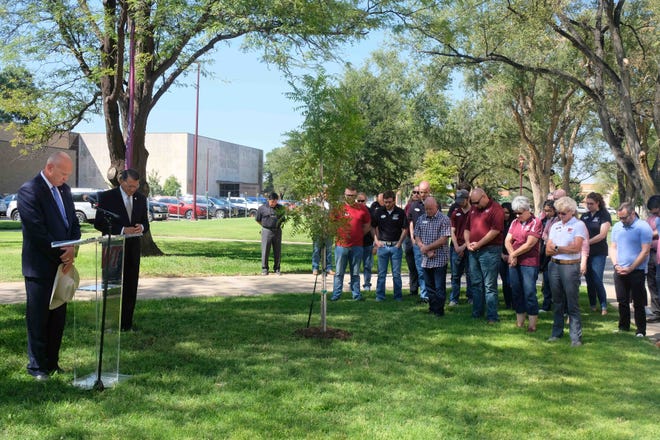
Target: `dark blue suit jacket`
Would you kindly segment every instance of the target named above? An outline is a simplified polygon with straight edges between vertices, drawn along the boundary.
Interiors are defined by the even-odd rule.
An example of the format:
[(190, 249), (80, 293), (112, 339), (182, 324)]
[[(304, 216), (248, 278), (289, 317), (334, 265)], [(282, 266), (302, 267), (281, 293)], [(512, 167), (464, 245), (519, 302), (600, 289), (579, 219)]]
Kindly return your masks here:
[[(111, 228), (112, 235), (119, 235), (123, 227), (133, 226), (140, 223), (144, 229), (143, 234), (149, 230), (149, 226), (146, 197), (142, 194), (137, 192), (133, 195), (133, 209), (130, 222), (123, 200), (120, 188), (117, 187), (109, 190), (98, 193), (98, 207), (119, 215), (120, 219), (112, 219)], [(101, 212), (97, 212), (94, 224), (95, 228), (103, 233), (107, 233), (104, 217)]]
[(36, 177), (22, 185), (18, 192), (17, 198), (23, 233), (22, 270), (24, 277), (45, 278), (54, 278), (58, 266), (61, 262), (60, 255), (64, 252), (58, 248), (51, 248), (51, 241), (75, 240), (81, 238), (80, 225), (75, 214), (75, 208), (70, 188), (66, 183), (59, 187), (68, 221), (69, 227), (65, 225), (50, 189), (40, 173)]

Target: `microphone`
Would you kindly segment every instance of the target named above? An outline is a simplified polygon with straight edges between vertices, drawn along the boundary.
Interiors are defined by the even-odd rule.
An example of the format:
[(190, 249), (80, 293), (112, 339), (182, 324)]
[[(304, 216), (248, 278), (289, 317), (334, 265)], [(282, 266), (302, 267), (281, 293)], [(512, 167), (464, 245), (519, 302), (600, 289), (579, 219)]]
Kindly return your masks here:
[(84, 201), (88, 201), (92, 206), (92, 207), (96, 208), (96, 206), (98, 203), (98, 195), (94, 193), (89, 193), (91, 194), (84, 194), (82, 198), (83, 198)]
[(98, 193), (91, 193), (89, 194), (83, 194), (83, 201), (88, 201), (97, 212), (103, 214), (116, 220), (120, 220), (120, 216), (114, 212), (98, 207)]

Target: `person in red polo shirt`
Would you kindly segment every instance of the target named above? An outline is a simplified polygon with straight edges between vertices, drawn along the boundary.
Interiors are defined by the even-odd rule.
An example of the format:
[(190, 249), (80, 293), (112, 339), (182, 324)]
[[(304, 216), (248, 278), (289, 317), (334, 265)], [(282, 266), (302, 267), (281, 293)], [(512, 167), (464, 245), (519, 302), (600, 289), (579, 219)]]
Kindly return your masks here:
[(335, 270), (333, 293), (331, 300), (335, 301), (339, 299), (343, 290), (343, 284), (346, 268), (350, 263), (350, 283), (353, 299), (358, 301), (363, 299), (360, 290), (360, 265), (362, 260), (363, 244), (363, 238), (366, 233), (371, 230), (371, 216), (367, 208), (356, 203), (357, 191), (354, 187), (347, 187), (344, 192), (345, 204), (333, 215), (337, 221), (341, 222), (338, 229), (335, 250)]
[(470, 204), (472, 205), (465, 228), (464, 236), (469, 256), (469, 271), (473, 289), (473, 307), (472, 316), (476, 318), (482, 317), (485, 310), (489, 325), (499, 321), (497, 308), (498, 302), (498, 292), (497, 283), (500, 255), (503, 244), (504, 213), (502, 207), (487, 195), (482, 188), (474, 188), (470, 194)]

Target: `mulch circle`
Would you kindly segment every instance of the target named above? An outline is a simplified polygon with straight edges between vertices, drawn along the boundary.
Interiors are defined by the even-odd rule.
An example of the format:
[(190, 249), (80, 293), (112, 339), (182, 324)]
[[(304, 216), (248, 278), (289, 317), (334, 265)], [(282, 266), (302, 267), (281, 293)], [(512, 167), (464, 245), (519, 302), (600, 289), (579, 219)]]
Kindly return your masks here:
[(296, 330), (294, 334), (308, 338), (327, 339), (331, 339), (348, 340), (353, 335), (349, 332), (344, 330), (328, 327), (326, 327), (326, 332), (323, 331), (322, 327), (310, 327)]

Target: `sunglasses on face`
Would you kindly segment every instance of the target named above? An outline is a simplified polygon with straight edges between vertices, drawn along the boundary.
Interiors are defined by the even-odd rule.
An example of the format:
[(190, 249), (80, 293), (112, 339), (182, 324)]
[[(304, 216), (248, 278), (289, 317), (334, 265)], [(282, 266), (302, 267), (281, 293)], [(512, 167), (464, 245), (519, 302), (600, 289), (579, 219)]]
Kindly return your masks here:
[(357, 199), (356, 202), (361, 203), (366, 203), (366, 200), (361, 199)]

